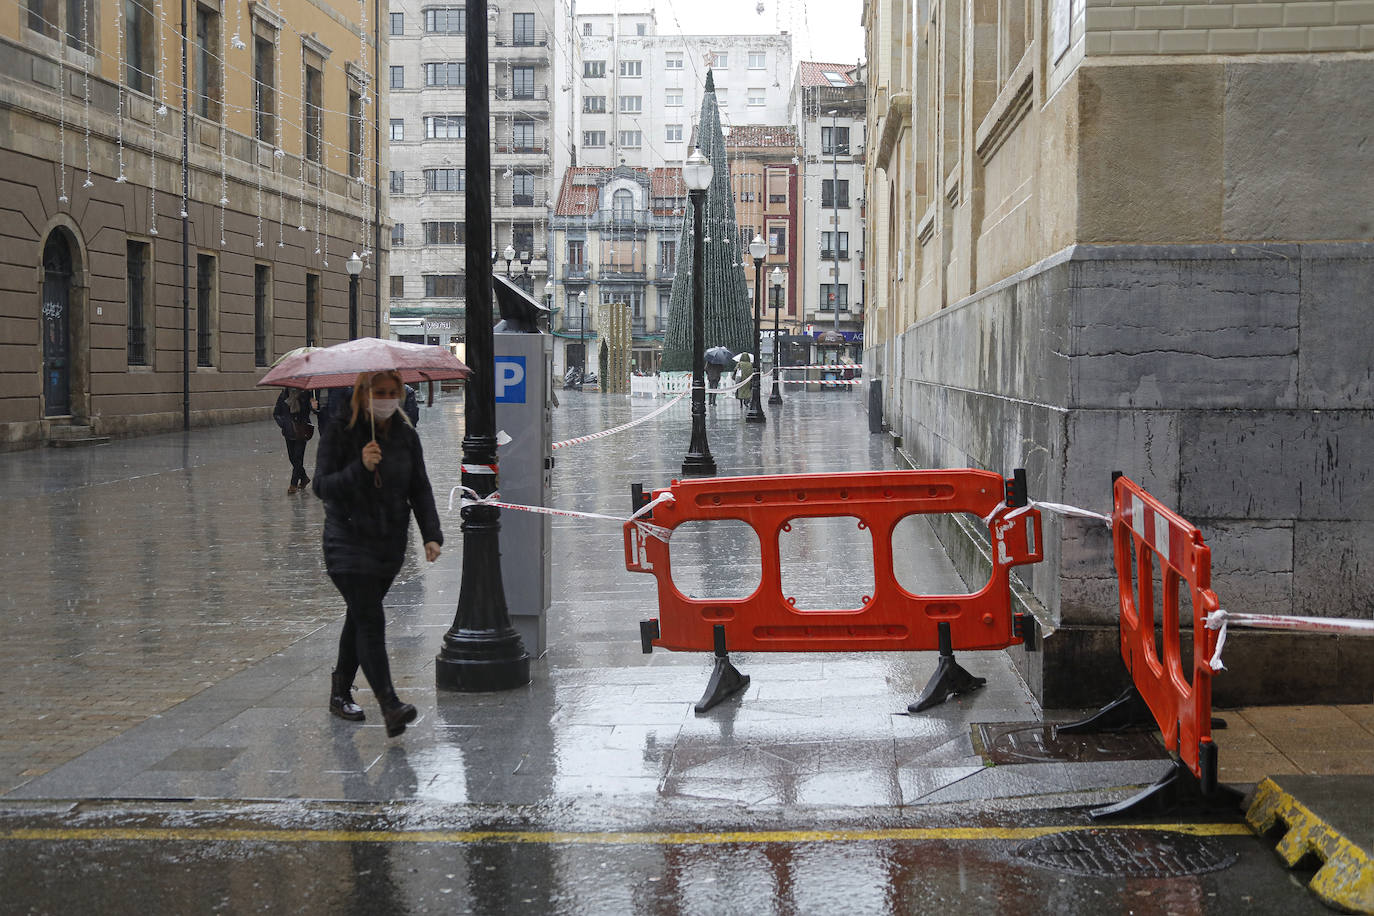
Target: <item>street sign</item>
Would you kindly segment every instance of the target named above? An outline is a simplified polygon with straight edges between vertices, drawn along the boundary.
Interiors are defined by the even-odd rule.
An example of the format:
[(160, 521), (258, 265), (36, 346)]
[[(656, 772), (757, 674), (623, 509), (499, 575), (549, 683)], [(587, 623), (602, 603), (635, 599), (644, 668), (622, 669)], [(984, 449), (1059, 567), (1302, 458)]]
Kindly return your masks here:
[(526, 404), (526, 365), (524, 356), (507, 355), (503, 356), (497, 355), (494, 360), (495, 370), (495, 403)]

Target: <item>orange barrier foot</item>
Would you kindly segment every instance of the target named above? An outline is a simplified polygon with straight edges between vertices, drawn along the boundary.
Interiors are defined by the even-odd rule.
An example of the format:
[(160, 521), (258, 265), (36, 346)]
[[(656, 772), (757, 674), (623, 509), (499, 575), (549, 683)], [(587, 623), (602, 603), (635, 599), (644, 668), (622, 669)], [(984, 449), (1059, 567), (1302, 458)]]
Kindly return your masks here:
[(956, 662), (953, 653), (948, 622), (941, 622), (938, 627), (939, 659), (936, 671), (916, 702), (908, 706), (908, 712), (914, 714), (942, 703), (951, 697), (967, 693), (985, 686), (987, 679), (974, 676)]

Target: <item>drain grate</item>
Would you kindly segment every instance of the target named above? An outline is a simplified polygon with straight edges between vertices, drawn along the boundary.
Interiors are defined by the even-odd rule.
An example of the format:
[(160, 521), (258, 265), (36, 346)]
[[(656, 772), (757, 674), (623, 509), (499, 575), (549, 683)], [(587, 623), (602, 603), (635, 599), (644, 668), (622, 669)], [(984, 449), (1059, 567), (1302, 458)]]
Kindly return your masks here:
[(1055, 725), (1016, 723), (973, 723), (972, 734), (975, 751), (994, 765), (1052, 761), (1080, 762), (1167, 759), (1168, 754), (1153, 733), (1135, 732), (1081, 734), (1059, 734)]
[(1238, 859), (1238, 853), (1229, 851), (1216, 839), (1171, 832), (1141, 829), (1079, 830), (1046, 835), (1023, 843), (1017, 848), (1016, 855), (1043, 867), (1079, 876), (1148, 878), (1179, 877), (1217, 871), (1230, 867)]

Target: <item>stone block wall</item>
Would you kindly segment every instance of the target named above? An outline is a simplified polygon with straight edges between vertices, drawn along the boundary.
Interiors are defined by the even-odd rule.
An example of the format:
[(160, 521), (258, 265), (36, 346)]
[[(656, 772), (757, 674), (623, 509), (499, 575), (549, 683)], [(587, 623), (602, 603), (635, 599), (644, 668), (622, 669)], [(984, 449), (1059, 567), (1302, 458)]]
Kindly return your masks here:
[[(1369, 358), (1374, 334), (1356, 313), (1374, 286), (1374, 243), (1314, 243), (1298, 245), (1075, 246), (913, 326), (903, 336), (905, 413), (894, 421), (916, 466), (1028, 469), (1031, 497), (1109, 512), (1111, 471), (1121, 470), (1201, 528), (1213, 552), (1213, 584), (1224, 606), (1236, 611), (1374, 617), (1374, 390)], [(1085, 662), (1098, 671), (1115, 671), (1117, 591), (1108, 530), (1095, 522), (1046, 518), (1045, 562), (1020, 570), (1044, 622), (1057, 630), (1039, 655), (1016, 655), (1031, 686), (1046, 706), (1081, 706), (1111, 697), (1120, 679), (1082, 677)], [(1333, 639), (1292, 639), (1295, 671), (1275, 670), (1277, 636), (1240, 632), (1228, 644), (1227, 696), (1237, 702), (1368, 702), (1374, 695), (1374, 663)], [(965, 532), (941, 531), (972, 582), (977, 553), (957, 546)], [(1315, 665), (1343, 674), (1316, 682), (1296, 669)]]
[(1166, 0), (1088, 0), (1085, 9), (1085, 52), (1088, 57), (1101, 56), (1202, 54), (1220, 55), (1322, 51), (1353, 51), (1374, 49), (1374, 0), (1329, 0), (1325, 2), (1285, 2), (1281, 0), (1230, 3), (1170, 2)]

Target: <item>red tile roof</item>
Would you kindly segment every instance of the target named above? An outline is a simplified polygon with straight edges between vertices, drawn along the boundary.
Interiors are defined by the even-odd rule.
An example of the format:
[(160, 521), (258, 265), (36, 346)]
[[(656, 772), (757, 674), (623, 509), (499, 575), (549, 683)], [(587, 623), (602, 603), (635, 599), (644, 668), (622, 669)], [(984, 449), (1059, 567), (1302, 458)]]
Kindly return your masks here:
[[(592, 216), (599, 209), (601, 188), (614, 170), (608, 167), (571, 167), (564, 174), (555, 211), (555, 216)], [(653, 201), (668, 198), (686, 198), (686, 190), (681, 168), (669, 168), (665, 167), (648, 170), (638, 169), (633, 170), (642, 174), (647, 171), (650, 184), (651, 207)], [(653, 207), (656, 213), (663, 208)], [(667, 214), (664, 209), (660, 215)], [(576, 181), (579, 176), (583, 181)]]
[(846, 85), (855, 85), (853, 74), (857, 68), (857, 64), (846, 64), (803, 61), (798, 64), (798, 75), (801, 87), (828, 86), (836, 85), (823, 74), (827, 71), (836, 73), (843, 77)]
[(732, 127), (725, 139), (726, 147), (746, 147), (753, 148), (770, 147), (793, 148), (799, 145), (795, 128), (789, 125), (743, 125)]

